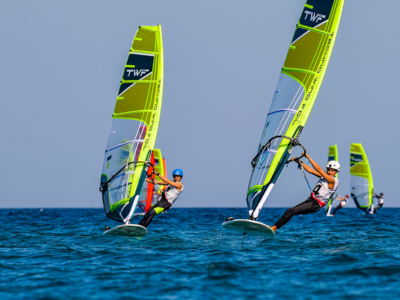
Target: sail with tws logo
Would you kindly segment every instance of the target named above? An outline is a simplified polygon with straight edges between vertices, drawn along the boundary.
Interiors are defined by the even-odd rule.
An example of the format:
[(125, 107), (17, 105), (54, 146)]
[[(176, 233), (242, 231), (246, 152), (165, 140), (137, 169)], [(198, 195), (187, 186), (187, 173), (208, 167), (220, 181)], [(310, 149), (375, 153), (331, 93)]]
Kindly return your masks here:
[[(329, 147), (328, 156), (328, 162), (331, 161), (339, 161), (337, 145), (334, 145)], [(337, 193), (334, 193), (325, 207), (325, 211), (327, 212), (331, 209), (333, 200), (336, 194)], [(340, 173), (336, 173), (335, 177), (338, 178), (338, 174)]]
[(139, 198), (142, 191), (143, 184), (152, 165), (150, 161), (156, 140), (161, 112), (163, 87), (163, 49), (161, 25), (156, 26), (141, 26), (136, 33), (126, 62), (112, 118), (111, 127), (106, 148), (100, 185), (100, 190), (102, 194), (104, 209), (107, 217), (120, 222), (129, 223), (139, 202)]
[(250, 217), (256, 219), (278, 178), (291, 152), (293, 144), (289, 139), (276, 138), (272, 141), (270, 146), (262, 151), (263, 147), (273, 136), (282, 135), (294, 139), (299, 137), (309, 117), (323, 80), (337, 35), (343, 7), (345, 0), (308, 0), (303, 9), (295, 30), (278, 82), (262, 133), (257, 152), (263, 151), (257, 156), (250, 180), (247, 195), (247, 203)]
[(373, 203), (373, 181), (372, 174), (369, 162), (366, 154), (363, 148), (362, 144), (352, 143), (350, 149), (350, 187), (351, 195), (357, 207), (362, 210), (366, 211), (370, 208)]

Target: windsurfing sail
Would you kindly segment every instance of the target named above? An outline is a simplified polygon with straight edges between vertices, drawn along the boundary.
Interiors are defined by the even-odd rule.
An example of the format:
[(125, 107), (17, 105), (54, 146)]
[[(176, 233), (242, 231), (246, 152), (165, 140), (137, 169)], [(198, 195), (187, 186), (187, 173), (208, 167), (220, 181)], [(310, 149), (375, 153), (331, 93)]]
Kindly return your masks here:
[[(338, 156), (337, 144), (329, 147), (328, 156), (328, 162), (333, 160), (334, 161), (339, 161)], [(325, 205), (325, 211), (327, 212), (331, 209), (332, 205), (332, 202), (334, 198), (336, 193), (334, 193), (330, 199), (327, 205)], [(335, 177), (338, 178), (338, 173), (336, 173)]]
[(167, 186), (154, 184), (154, 180), (158, 181), (162, 180), (159, 177), (153, 174), (153, 165), (155, 171), (161, 174), (161, 176), (165, 176), (165, 160), (162, 156), (161, 149), (154, 149), (150, 161), (152, 165), (148, 170), (148, 177), (152, 179), (153, 182), (145, 182), (142, 188), (142, 192), (139, 199), (139, 203), (138, 207), (144, 212), (147, 212), (151, 207), (151, 206), (157, 202), (158, 197), (161, 193)]
[(368, 160), (368, 159), (364, 150), (362, 144), (352, 143), (350, 149), (350, 185), (351, 195), (357, 207), (358, 208), (365, 211), (369, 210), (369, 209), (373, 203), (373, 181), (372, 174)]
[(147, 182), (147, 181), (143, 183), (142, 190), (140, 194), (138, 206), (143, 212), (147, 212), (151, 207), (153, 199), (153, 193), (155, 185), (154, 182), (154, 175), (153, 173), (155, 161), (154, 156), (154, 151), (151, 156), (150, 162), (151, 164), (148, 168), (147, 173), (147, 177), (151, 179), (151, 182)]
[(274, 138), (268, 147), (264, 147), (271, 138), (282, 135), (292, 139), (297, 139), (300, 135), (310, 114), (324, 77), (331, 55), (337, 34), (344, 4), (344, 0), (307, 0), (294, 33), (279, 79), (258, 147), (258, 154), (252, 161), (253, 168), (247, 194), (247, 204), (250, 217), (256, 219), (279, 176), (291, 153), (295, 141), (284, 138)]
[[(162, 154), (161, 149), (154, 149), (153, 155), (154, 153), (154, 161), (155, 159), (154, 166), (155, 170), (162, 176), (167, 176), (166, 169), (166, 165), (165, 158), (163, 158)], [(154, 194), (159, 194), (161, 191), (166, 189), (166, 187), (164, 184), (163, 186), (155, 187)], [(157, 176), (155, 176), (155, 179), (159, 181), (162, 180)]]
[(162, 105), (163, 81), (163, 49), (161, 25), (156, 26), (140, 26), (136, 33), (125, 66), (112, 118), (111, 127), (106, 148), (100, 186), (102, 194), (104, 209), (107, 217), (122, 223), (129, 223), (137, 206), (140, 195), (148, 170), (157, 135)]

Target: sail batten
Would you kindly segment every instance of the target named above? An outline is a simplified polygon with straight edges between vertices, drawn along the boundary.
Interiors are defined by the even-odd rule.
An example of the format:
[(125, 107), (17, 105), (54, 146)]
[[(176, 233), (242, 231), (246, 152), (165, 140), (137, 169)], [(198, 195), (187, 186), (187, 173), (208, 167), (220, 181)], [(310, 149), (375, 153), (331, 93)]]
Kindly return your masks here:
[[(258, 153), (250, 180), (247, 195), (247, 204), (249, 213), (253, 218), (257, 217), (277, 180), (292, 151), (292, 140), (299, 137), (305, 125), (310, 114), (319, 90), (329, 62), (339, 25), (344, 2), (344, 0), (307, 0), (294, 33), (278, 82), (263, 130), (257, 153)], [(278, 135), (287, 137), (274, 140), (267, 149), (263, 146), (273, 137)]]
[(126, 62), (115, 105), (108, 142), (107, 142), (101, 180), (101, 189), (104, 209), (107, 217), (120, 222), (129, 222), (134, 212), (146, 178), (157, 135), (162, 105), (163, 79), (163, 51), (161, 25), (157, 26), (141, 26), (136, 33)]

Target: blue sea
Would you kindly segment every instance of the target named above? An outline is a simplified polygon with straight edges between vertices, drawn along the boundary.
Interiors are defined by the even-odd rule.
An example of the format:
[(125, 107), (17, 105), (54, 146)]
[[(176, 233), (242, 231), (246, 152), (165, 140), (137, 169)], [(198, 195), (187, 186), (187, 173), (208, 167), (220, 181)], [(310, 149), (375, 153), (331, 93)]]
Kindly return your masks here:
[[(253, 299), (400, 299), (400, 235), (399, 231), (400, 209), (383, 208), (374, 216), (365, 215), (357, 209), (345, 208), (339, 211), (335, 217), (327, 218), (322, 211), (306, 216), (297, 216), (277, 233), (273, 240), (249, 236), (245, 238), (243, 250), (241, 250), (242, 236), (224, 231), (220, 226), (227, 217), (246, 218), (247, 212), (246, 208), (172, 208), (168, 213), (157, 216), (148, 228), (149, 234), (143, 238), (132, 238), (103, 235), (104, 227), (119, 225), (106, 218), (102, 209), (0, 209), (0, 299)], [(264, 208), (259, 220), (271, 225), (284, 212), (284, 208)]]

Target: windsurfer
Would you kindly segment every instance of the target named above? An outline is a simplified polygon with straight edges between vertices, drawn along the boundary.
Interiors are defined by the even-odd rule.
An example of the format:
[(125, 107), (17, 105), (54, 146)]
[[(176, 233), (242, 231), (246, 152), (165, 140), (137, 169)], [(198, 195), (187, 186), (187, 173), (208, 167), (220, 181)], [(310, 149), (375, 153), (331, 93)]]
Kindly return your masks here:
[(382, 207), (384, 203), (383, 193), (380, 193), (378, 196), (374, 191), (373, 196), (373, 197), (378, 199), (378, 204), (376, 208), (374, 209), (373, 213), (376, 213), (378, 209), (382, 208)]
[(344, 198), (339, 195), (338, 195), (335, 200), (340, 201), (341, 201), (339, 205), (336, 207), (332, 214), (332, 216), (333, 214), (334, 216), (337, 211), (338, 210), (342, 208), (346, 205), (347, 205), (348, 199), (349, 199), (349, 195), (345, 195), (345, 197)]
[(327, 203), (338, 187), (339, 181), (335, 176), (340, 170), (340, 164), (336, 161), (329, 161), (326, 167), (326, 172), (307, 154), (304, 155), (309, 161), (313, 168), (304, 164), (301, 160), (300, 162), (304, 169), (304, 170), (320, 179), (312, 191), (311, 195), (303, 202), (287, 210), (277, 222), (271, 228), (274, 232), (290, 221), (290, 220), (294, 215), (303, 214), (314, 213), (318, 211)]
[[(183, 171), (180, 169), (175, 169), (172, 174), (173, 174), (173, 181), (172, 181), (156, 172), (152, 172), (159, 177), (163, 181), (154, 181), (155, 184), (160, 185), (167, 185), (167, 188), (162, 192), (161, 199), (154, 205), (150, 209), (139, 223), (140, 226), (148, 227), (152, 221), (155, 215), (157, 215), (164, 211), (168, 210), (173, 204), (177, 199), (183, 190), (185, 188), (181, 182), (183, 175)], [(150, 180), (146, 179), (147, 182), (154, 183)]]

